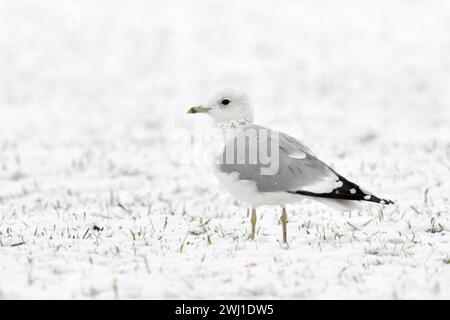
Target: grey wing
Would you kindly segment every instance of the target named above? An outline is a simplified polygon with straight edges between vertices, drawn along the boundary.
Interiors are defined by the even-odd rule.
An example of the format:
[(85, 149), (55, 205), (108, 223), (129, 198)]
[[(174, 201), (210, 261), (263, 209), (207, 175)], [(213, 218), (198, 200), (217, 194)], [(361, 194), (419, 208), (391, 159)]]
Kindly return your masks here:
[[(219, 166), (220, 171), (226, 173), (239, 173), (239, 180), (253, 181), (260, 192), (276, 192), (280, 191), (293, 192), (302, 191), (318, 193), (325, 193), (330, 192), (339, 186), (340, 182), (337, 174), (323, 162), (316, 158), (309, 149), (296, 139), (280, 132), (256, 125), (248, 125), (239, 132), (234, 139), (230, 140), (225, 148), (222, 157), (223, 162)], [(224, 154), (234, 149), (235, 154), (234, 161), (230, 161)], [(257, 153), (256, 161), (251, 161), (249, 156), (256, 147)], [(244, 137), (246, 143), (242, 143)], [(268, 168), (274, 168), (271, 172)]]
[[(238, 173), (238, 180), (246, 180), (254, 182), (258, 191), (263, 192), (285, 192), (307, 196), (346, 200), (360, 200), (378, 203), (393, 204), (391, 200), (379, 198), (350, 181), (340, 175), (326, 164), (314, 156), (311, 151), (298, 140), (283, 133), (260, 126), (254, 125), (248, 125), (226, 144), (222, 158), (222, 162), (219, 166), (220, 172), (232, 174)], [(229, 149), (235, 150), (234, 162), (224, 158)], [(250, 155), (257, 148), (257, 157), (253, 157), (252, 162)], [(276, 170), (263, 170), (273, 166)], [(260, 148), (266, 144), (266, 148)]]

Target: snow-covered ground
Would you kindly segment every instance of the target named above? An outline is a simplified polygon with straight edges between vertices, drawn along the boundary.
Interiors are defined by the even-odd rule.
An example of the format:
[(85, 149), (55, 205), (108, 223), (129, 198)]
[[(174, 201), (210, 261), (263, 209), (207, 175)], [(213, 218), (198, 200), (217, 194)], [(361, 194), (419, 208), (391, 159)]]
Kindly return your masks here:
[[(101, 1), (11, 1), (0, 1), (0, 298), (319, 298), (450, 298), (450, 5), (448, 1), (239, 1)], [(290, 248), (281, 247), (280, 208), (260, 208), (257, 240), (247, 241), (250, 225), (247, 209), (220, 190), (207, 165), (192, 162), (189, 138), (204, 133), (210, 122), (204, 117), (185, 115), (188, 106), (200, 103), (218, 89), (230, 84), (245, 88), (254, 100), (257, 122), (284, 131), (303, 140), (314, 152), (344, 175), (375, 193), (398, 202), (385, 210), (374, 207), (359, 213), (340, 213), (315, 203), (288, 206)]]

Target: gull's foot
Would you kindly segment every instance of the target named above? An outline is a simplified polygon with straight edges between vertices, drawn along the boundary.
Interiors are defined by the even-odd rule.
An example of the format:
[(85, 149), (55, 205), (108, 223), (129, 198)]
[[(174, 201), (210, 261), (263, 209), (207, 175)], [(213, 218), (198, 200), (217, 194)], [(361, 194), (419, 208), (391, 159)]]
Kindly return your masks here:
[(285, 207), (283, 207), (282, 210), (282, 214), (280, 218), (281, 224), (282, 224), (282, 228), (283, 244), (286, 244), (287, 246), (287, 221), (288, 223), (287, 213)]
[(251, 234), (249, 238), (249, 239), (253, 240), (255, 239), (256, 227), (257, 216), (256, 213), (256, 209), (253, 208), (252, 210), (251, 219)]

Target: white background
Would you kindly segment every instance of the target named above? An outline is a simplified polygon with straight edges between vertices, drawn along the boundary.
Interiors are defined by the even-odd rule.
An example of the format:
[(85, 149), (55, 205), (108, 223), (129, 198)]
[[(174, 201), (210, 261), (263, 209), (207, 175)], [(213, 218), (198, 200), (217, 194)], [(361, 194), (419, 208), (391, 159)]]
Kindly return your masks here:
[[(52, 1), (0, 1), (0, 298), (358, 298), (450, 298), (450, 4), (446, 1)], [(207, 166), (190, 162), (187, 136), (207, 132), (208, 118), (185, 115), (187, 107), (203, 102), (211, 94), (229, 84), (244, 88), (254, 100), (257, 122), (288, 133), (304, 141), (320, 157), (345, 176), (378, 195), (396, 200), (396, 205), (382, 210), (374, 206), (360, 213), (343, 214), (313, 202), (288, 206), (290, 248), (282, 249), (278, 207), (260, 208), (257, 240), (247, 241), (250, 225), (245, 205), (237, 203), (219, 187)], [(104, 229), (95, 232), (94, 225)]]

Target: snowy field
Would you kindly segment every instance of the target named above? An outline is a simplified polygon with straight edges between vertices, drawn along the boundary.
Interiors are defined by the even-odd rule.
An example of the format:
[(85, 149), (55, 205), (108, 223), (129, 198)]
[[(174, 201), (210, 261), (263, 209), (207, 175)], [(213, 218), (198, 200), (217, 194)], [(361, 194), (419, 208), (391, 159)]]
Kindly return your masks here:
[[(0, 0), (0, 298), (118, 299), (193, 298), (367, 299), (450, 298), (450, 3), (446, 1), (293, 1), (197, 1), (64, 1)], [(376, 194), (396, 201), (396, 205), (381, 210), (375, 206), (361, 212), (341, 213), (311, 202), (288, 206), (290, 248), (281, 248), (280, 208), (260, 207), (256, 241), (249, 241), (250, 224), (246, 206), (238, 203), (220, 189), (207, 165), (192, 162), (189, 139), (206, 131), (210, 123), (206, 117), (185, 115), (188, 107), (202, 102), (211, 94), (229, 84), (245, 88), (256, 106), (256, 122), (288, 133), (303, 140), (319, 156), (343, 174)]]

